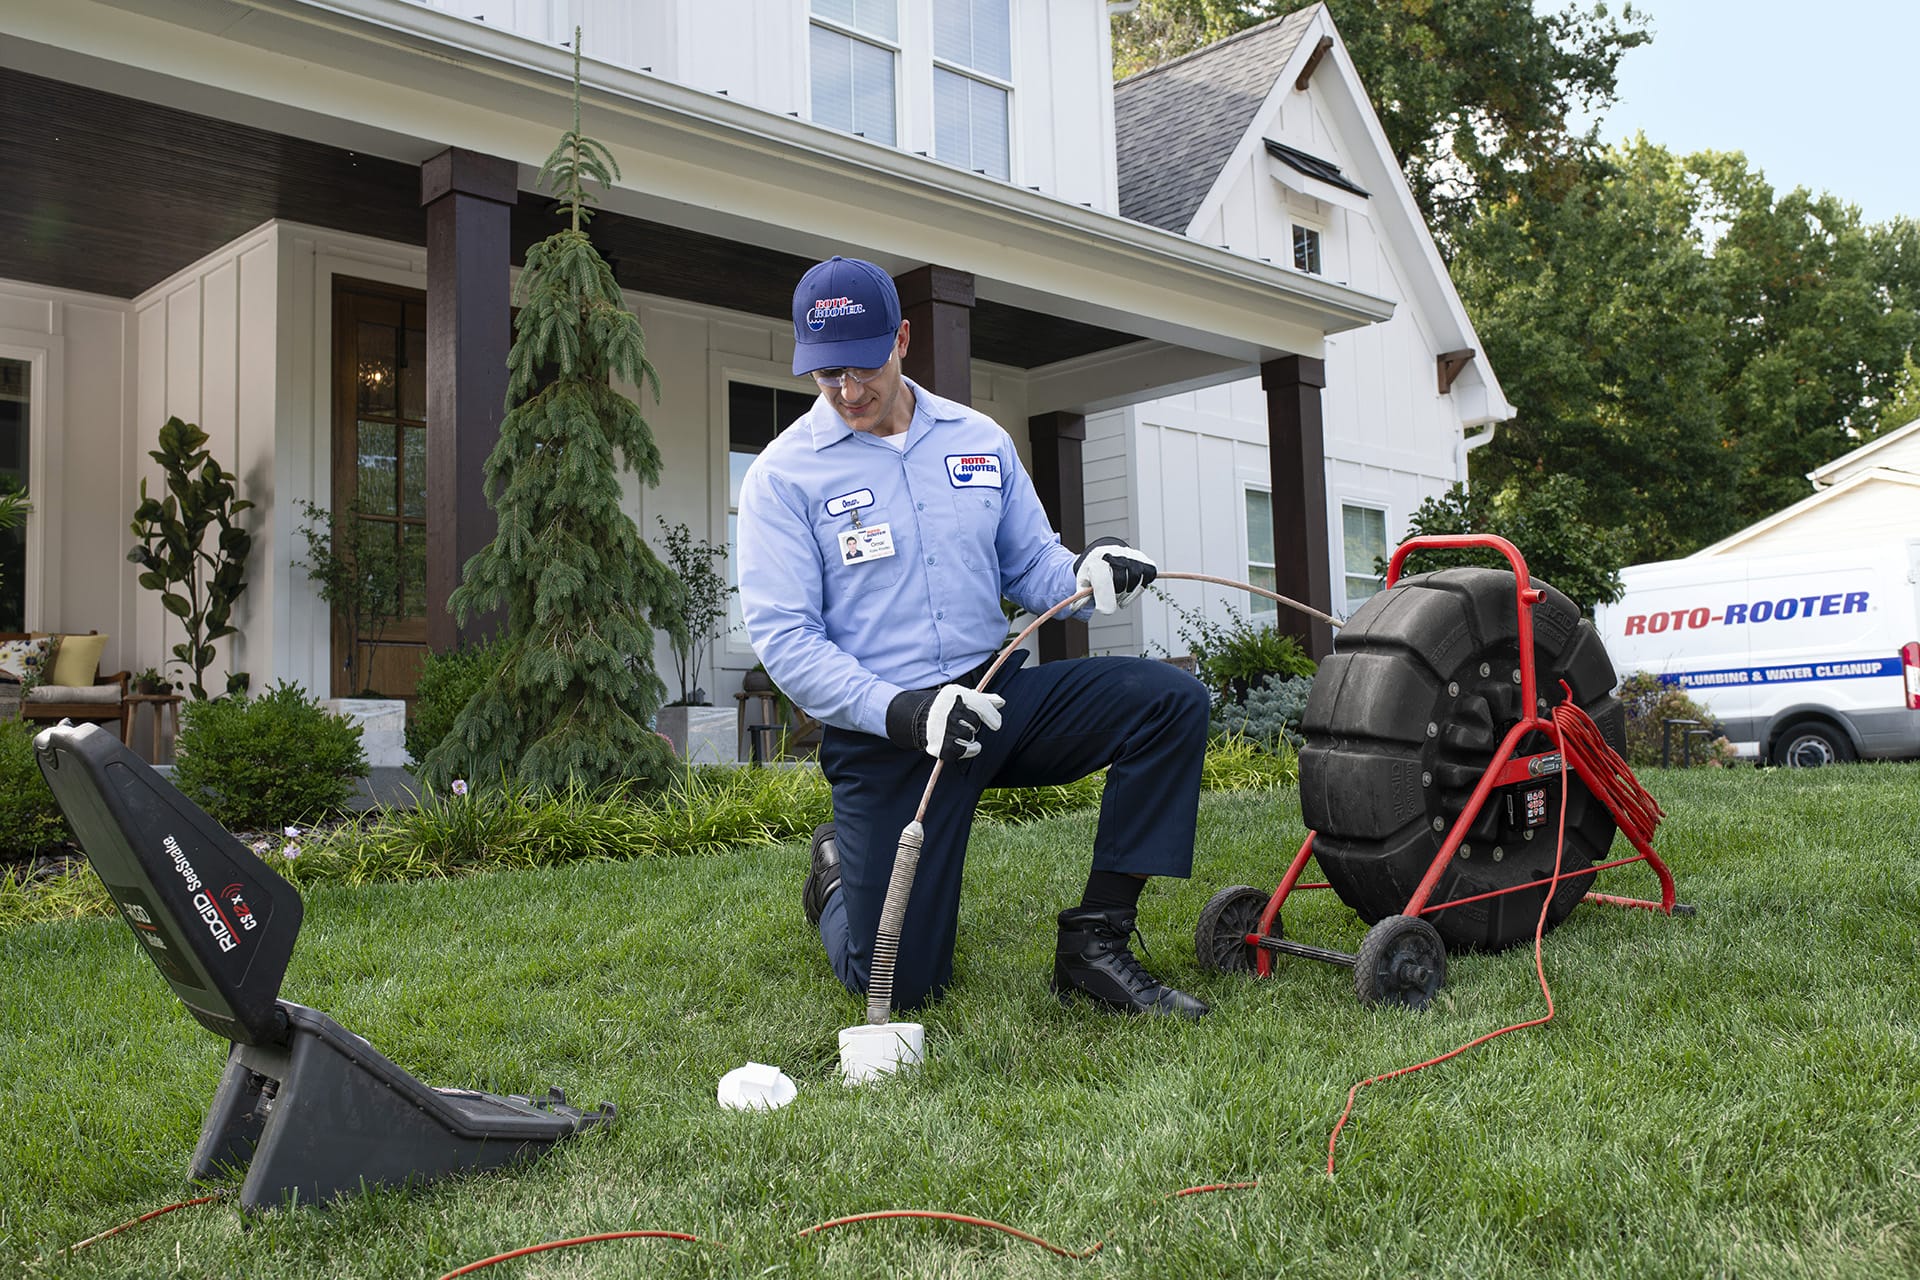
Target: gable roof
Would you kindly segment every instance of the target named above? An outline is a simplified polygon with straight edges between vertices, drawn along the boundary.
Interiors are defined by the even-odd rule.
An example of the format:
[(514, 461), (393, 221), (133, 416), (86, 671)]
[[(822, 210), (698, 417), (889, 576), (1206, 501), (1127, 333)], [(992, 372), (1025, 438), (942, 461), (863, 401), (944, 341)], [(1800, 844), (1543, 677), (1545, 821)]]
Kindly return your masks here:
[[(1920, 418), (1902, 427), (1883, 433), (1867, 443), (1806, 473), (1808, 479), (1816, 489), (1825, 489), (1864, 467), (1874, 466), (1905, 470), (1915, 469), (1904, 458), (1914, 450), (1907, 444), (1920, 445)], [(1885, 452), (1886, 458), (1878, 457)]]
[(1321, 7), (1317, 3), (1295, 13), (1255, 26), (1210, 46), (1139, 73), (1115, 84), (1114, 95), (1120, 207), (1121, 216), (1183, 234), (1251, 123)]

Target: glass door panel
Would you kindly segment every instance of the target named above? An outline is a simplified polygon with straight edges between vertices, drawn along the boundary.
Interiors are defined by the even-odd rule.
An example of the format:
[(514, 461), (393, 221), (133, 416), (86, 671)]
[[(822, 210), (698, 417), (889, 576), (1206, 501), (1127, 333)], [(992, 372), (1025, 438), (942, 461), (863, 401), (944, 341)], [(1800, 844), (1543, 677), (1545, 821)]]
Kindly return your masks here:
[(413, 291), (337, 280), (335, 294), (334, 511), (350, 520), (354, 548), (371, 563), (380, 560), (393, 586), (370, 618), (363, 618), (357, 635), (349, 637), (338, 609), (333, 622), (333, 696), (378, 696), (411, 700), (425, 654), (426, 436), (425, 296)]

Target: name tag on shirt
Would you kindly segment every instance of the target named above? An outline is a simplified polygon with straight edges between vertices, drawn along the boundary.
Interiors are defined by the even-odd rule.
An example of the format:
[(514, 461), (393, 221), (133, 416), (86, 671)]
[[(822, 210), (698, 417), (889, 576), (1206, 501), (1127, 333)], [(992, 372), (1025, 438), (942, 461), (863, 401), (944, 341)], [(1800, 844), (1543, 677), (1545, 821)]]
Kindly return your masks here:
[(837, 518), (848, 513), (874, 504), (875, 498), (871, 488), (864, 488), (828, 499), (823, 505), (828, 518)]
[(888, 523), (851, 529), (840, 537), (840, 547), (843, 563), (849, 565), (891, 557), (896, 554)]
[(946, 455), (945, 460), (952, 486), (958, 488), (1003, 489), (1003, 482), (999, 456), (992, 454), (979, 455)]

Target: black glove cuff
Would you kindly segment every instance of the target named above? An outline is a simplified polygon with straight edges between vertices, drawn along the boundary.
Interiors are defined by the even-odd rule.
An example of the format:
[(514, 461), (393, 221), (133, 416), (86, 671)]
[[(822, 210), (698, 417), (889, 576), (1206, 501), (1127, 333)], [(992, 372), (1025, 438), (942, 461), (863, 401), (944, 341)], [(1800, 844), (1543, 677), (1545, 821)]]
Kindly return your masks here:
[(926, 750), (926, 726), (931, 706), (938, 689), (903, 691), (891, 700), (886, 711), (885, 728), (889, 741), (905, 750), (922, 751)]

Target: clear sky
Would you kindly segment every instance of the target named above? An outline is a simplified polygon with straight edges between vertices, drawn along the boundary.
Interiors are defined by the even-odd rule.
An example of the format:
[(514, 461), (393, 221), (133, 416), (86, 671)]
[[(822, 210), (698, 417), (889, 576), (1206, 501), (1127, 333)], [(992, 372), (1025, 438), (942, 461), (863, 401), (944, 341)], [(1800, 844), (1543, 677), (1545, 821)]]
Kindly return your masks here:
[[(1626, 54), (1621, 64), (1618, 103), (1601, 118), (1601, 138), (1612, 143), (1644, 130), (1649, 140), (1682, 154), (1702, 150), (1741, 151), (1779, 192), (1799, 186), (1827, 192), (1859, 206), (1867, 221), (1883, 221), (1898, 215), (1920, 218), (1920, 157), (1914, 145), (1914, 120), (1920, 109), (1920, 0), (1635, 0), (1633, 8), (1650, 16), (1654, 40)], [(1537, 11), (1562, 10), (1572, 0), (1535, 0)]]

